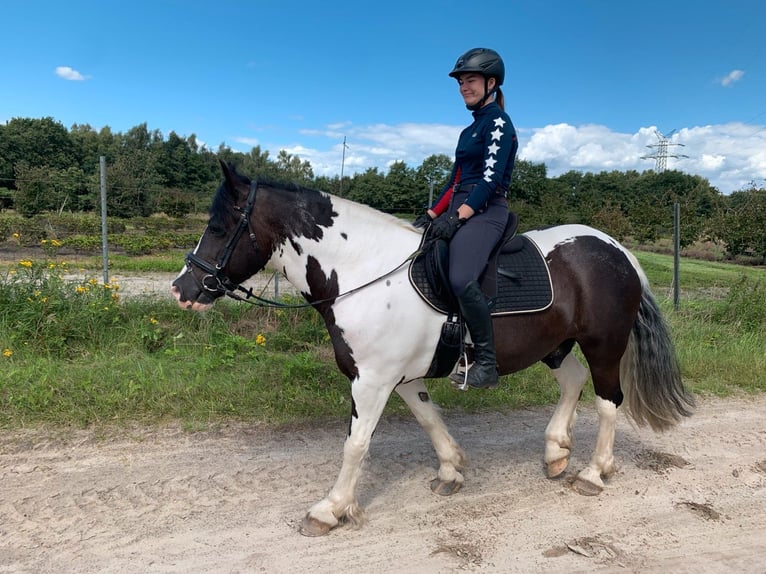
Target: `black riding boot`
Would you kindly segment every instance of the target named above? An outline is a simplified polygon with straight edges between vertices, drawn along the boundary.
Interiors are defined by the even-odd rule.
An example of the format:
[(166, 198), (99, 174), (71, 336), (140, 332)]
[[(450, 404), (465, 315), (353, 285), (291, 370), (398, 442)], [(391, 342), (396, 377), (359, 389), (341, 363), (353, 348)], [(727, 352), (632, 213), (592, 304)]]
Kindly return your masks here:
[(461, 313), (470, 333), (474, 348), (474, 362), (467, 374), (467, 384), (476, 388), (492, 388), (498, 385), (498, 376), (491, 314), (484, 294), (476, 281), (472, 281), (466, 287), (463, 292), (458, 298)]

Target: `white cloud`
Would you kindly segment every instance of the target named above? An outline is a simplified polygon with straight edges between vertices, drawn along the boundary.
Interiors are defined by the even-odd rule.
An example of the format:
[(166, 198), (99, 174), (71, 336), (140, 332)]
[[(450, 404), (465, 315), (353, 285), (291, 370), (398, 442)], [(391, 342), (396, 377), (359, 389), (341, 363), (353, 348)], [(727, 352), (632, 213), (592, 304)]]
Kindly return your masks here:
[(68, 66), (58, 66), (55, 70), (55, 74), (61, 78), (71, 81), (82, 81), (86, 79), (86, 77), (76, 70)]
[[(636, 170), (640, 172), (655, 168), (655, 160), (644, 157), (656, 154), (658, 140), (655, 126), (643, 127), (633, 134), (616, 133), (603, 126), (556, 124), (533, 130), (521, 147), (519, 157), (528, 161), (546, 164), (549, 176), (554, 177), (570, 170), (588, 172)], [(745, 187), (749, 181), (766, 179), (766, 131), (765, 127), (734, 123), (680, 129), (669, 138), (667, 167), (706, 178), (723, 193), (728, 193)]]
[(743, 70), (734, 69), (730, 72), (724, 77), (720, 79), (721, 86), (727, 87), (740, 80), (741, 80), (745, 73)]
[[(310, 162), (315, 175), (336, 176), (342, 171), (349, 176), (375, 167), (384, 174), (394, 161), (404, 161), (410, 168), (417, 168), (429, 155), (444, 154), (451, 158), (462, 126), (408, 123), (395, 125), (379, 124), (362, 126), (346, 123), (328, 126), (323, 130), (302, 130), (297, 137), (298, 142), (286, 145), (267, 143), (250, 138), (235, 138), (237, 142), (266, 149), (275, 158), (281, 149)], [(657, 128), (653, 126), (642, 127), (634, 133), (619, 133), (601, 125), (573, 125), (562, 123), (536, 128), (519, 128), (519, 157), (527, 161), (545, 164), (550, 178), (571, 170), (596, 173), (603, 171), (647, 171), (655, 168), (655, 160), (642, 158), (657, 152)], [(684, 155), (688, 158), (667, 157), (667, 167), (705, 178), (724, 194), (747, 187), (749, 182), (766, 180), (766, 126), (730, 123), (679, 129), (669, 138), (668, 155)], [(347, 145), (344, 159), (343, 140), (345, 136)]]
[(252, 148), (261, 144), (258, 139), (250, 137), (236, 137), (232, 139), (238, 143), (243, 144)]

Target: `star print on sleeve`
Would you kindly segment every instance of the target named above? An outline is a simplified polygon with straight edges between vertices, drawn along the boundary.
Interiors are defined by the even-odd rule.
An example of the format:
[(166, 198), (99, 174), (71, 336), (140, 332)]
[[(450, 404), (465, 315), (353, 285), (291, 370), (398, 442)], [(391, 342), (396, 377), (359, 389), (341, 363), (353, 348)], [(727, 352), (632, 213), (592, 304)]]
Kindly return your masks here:
[(501, 129), (499, 127), (492, 132), (491, 131), (491, 136), (493, 141), (495, 140), (499, 141), (502, 137), (503, 133)]
[(502, 127), (504, 126), (506, 122), (505, 121), (502, 117), (499, 117), (494, 119), (494, 123), (495, 127)]

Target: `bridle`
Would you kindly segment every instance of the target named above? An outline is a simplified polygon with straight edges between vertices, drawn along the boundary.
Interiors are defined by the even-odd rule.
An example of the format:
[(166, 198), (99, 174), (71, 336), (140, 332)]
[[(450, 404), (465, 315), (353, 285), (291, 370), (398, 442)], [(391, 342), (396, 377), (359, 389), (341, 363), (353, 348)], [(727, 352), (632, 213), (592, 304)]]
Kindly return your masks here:
[(198, 282), (204, 290), (217, 294), (229, 294), (238, 289), (247, 292), (244, 288), (230, 280), (223, 271), (230, 259), (243, 233), (246, 228), (252, 245), (257, 254), (258, 250), (255, 232), (252, 227), (251, 216), (256, 199), (257, 181), (251, 180), (247, 201), (243, 208), (235, 205), (234, 209), (241, 214), (237, 228), (227, 243), (218, 262), (214, 265), (197, 256), (193, 251), (188, 253), (185, 260), (189, 273), (194, 265), (206, 273)]
[[(391, 270), (357, 287), (334, 296), (303, 304), (288, 304), (266, 299), (254, 294), (252, 289), (246, 289), (230, 280), (223, 271), (246, 228), (254, 251), (258, 254), (258, 248), (255, 233), (252, 227), (251, 217), (256, 199), (257, 181), (251, 180), (248, 197), (244, 208), (235, 205), (234, 209), (240, 213), (240, 219), (236, 230), (227, 243), (218, 262), (214, 265), (201, 258), (191, 251), (187, 254), (185, 261), (188, 271), (194, 279), (205, 291), (218, 295), (225, 295), (237, 300), (255, 305), (284, 308), (299, 308), (315, 306), (355, 293), (389, 276), (416, 257), (421, 252), (420, 248)], [(200, 281), (192, 272), (192, 265), (206, 273)], [(244, 297), (240, 296), (236, 291), (245, 293)]]

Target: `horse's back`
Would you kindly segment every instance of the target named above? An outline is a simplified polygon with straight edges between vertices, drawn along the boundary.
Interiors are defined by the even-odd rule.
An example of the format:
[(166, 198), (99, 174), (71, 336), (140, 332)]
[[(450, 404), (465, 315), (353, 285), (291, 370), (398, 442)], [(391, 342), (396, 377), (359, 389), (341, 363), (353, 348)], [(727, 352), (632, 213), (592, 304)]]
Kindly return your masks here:
[(573, 243), (582, 238), (595, 238), (606, 244), (617, 248), (624, 252), (628, 252), (619, 242), (601, 230), (586, 225), (578, 224), (565, 224), (538, 229), (534, 229), (523, 233), (535, 242), (543, 253), (546, 256), (559, 246), (569, 243)]

